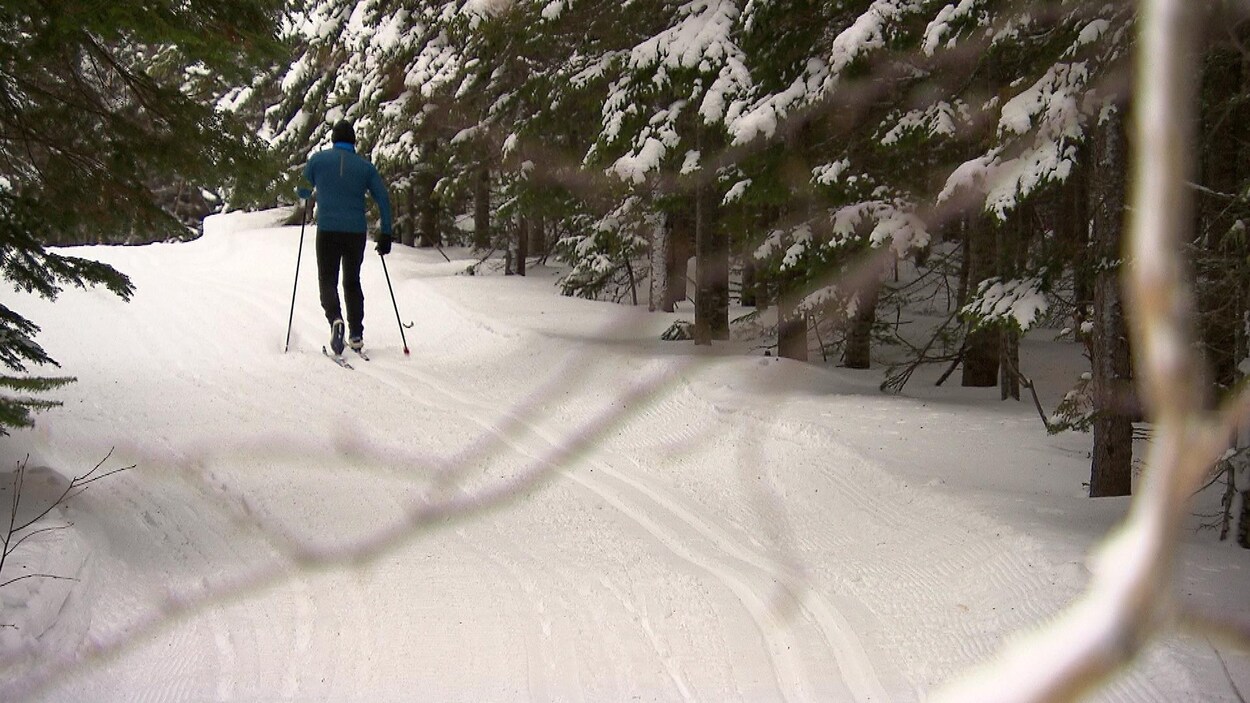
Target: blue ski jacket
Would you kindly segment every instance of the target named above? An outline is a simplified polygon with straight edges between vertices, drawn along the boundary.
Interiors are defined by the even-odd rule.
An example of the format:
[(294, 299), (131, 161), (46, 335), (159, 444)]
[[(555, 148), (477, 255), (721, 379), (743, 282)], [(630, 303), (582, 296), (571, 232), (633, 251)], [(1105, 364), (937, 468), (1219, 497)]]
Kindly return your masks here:
[(337, 141), (332, 148), (318, 152), (310, 158), (303, 171), (304, 178), (315, 187), (317, 198), (318, 228), (325, 231), (367, 233), (365, 193), (369, 193), (377, 204), (381, 215), (381, 234), (389, 237), (392, 233), (392, 211), (386, 187), (376, 168), (366, 159), (356, 154), (353, 144)]

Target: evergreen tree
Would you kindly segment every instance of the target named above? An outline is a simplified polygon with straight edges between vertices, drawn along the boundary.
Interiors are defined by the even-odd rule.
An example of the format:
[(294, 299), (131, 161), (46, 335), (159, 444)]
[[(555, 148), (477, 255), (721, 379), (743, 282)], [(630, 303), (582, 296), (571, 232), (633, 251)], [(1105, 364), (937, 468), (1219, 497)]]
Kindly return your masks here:
[[(280, 4), (273, 0), (173, 5), (136, 0), (103, 3), (73, 0), (51, 4), (18, 0), (0, 8), (0, 137), (0, 271), (13, 288), (54, 299), (64, 286), (102, 285), (125, 299), (133, 292), (127, 277), (106, 265), (48, 250), (52, 244), (130, 237), (131, 233), (153, 233), (157, 238), (185, 236), (185, 225), (159, 205), (162, 186), (178, 183), (204, 189), (224, 184), (226, 174), (240, 174), (258, 168), (260, 153), (242, 125), (208, 97), (224, 95), (229, 85), (243, 81), (249, 66), (273, 54), (277, 46), (272, 31)], [(6, 305), (0, 305), (0, 363), (21, 376), (0, 376), (0, 386), (23, 395), (0, 394), (0, 431), (31, 424), (30, 412), (51, 404), (28, 395), (62, 385), (70, 379), (27, 377), (28, 365), (56, 364), (34, 340), (39, 327)]]
[[(723, 122), (728, 106), (747, 94), (753, 83), (744, 53), (738, 42), (742, 3), (729, 0), (695, 0), (678, 4), (660, 3), (646, 5), (644, 39), (619, 56), (611, 68), (613, 79), (603, 109), (602, 131), (590, 157), (664, 209), (671, 240), (694, 242), (697, 266), (696, 344), (728, 338), (729, 247), (720, 212), (727, 190), (722, 182), (721, 153), (729, 141)], [(666, 279), (684, 278), (685, 256), (673, 256), (675, 270), (667, 272)]]

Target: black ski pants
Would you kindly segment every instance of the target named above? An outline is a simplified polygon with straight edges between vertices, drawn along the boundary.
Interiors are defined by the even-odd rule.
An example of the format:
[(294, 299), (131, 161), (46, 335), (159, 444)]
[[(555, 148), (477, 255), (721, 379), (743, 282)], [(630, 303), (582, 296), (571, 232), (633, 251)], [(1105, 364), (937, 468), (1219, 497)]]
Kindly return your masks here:
[(348, 334), (349, 338), (363, 338), (364, 299), (360, 281), (360, 272), (366, 245), (366, 233), (358, 233), (326, 231), (318, 229), (316, 240), (316, 251), (319, 281), (320, 301), (328, 322), (332, 323), (338, 319), (343, 319), (338, 292), (339, 277), (341, 268)]

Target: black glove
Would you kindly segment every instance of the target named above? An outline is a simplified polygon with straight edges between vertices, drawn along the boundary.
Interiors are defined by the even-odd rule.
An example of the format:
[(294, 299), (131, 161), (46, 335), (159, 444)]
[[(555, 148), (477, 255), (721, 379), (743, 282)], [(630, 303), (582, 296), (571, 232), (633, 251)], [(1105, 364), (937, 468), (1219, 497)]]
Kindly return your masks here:
[(383, 234), (377, 239), (376, 250), (380, 255), (384, 256), (390, 253), (393, 241), (391, 235), (387, 234)]

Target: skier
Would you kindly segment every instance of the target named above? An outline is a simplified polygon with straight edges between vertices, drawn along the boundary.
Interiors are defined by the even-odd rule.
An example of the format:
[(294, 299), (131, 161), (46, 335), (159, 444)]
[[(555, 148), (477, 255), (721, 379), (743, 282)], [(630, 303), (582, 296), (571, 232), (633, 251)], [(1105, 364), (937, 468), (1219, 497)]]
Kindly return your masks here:
[[(331, 328), (331, 348), (336, 356), (343, 354), (345, 334), (351, 348), (359, 352), (363, 347), (364, 300), (360, 282), (360, 272), (367, 240), (366, 193), (371, 195), (381, 213), (381, 230), (375, 249), (382, 256), (389, 254), (392, 244), (392, 213), (386, 186), (374, 165), (355, 152), (356, 135), (351, 124), (341, 120), (333, 126), (331, 134), (332, 148), (315, 153), (304, 168), (303, 176), (315, 188), (318, 212), (317, 221), (316, 252), (321, 304)], [(345, 330), (338, 292), (340, 266), (342, 270), (343, 286), (347, 317)]]

